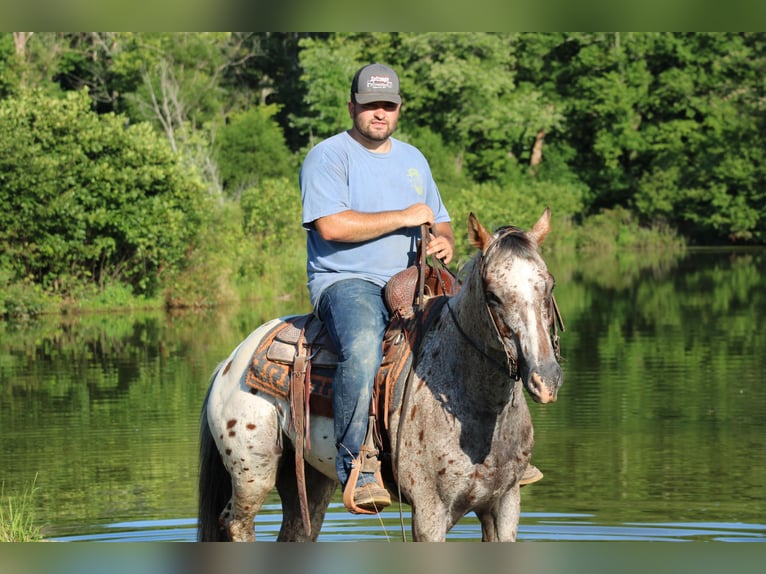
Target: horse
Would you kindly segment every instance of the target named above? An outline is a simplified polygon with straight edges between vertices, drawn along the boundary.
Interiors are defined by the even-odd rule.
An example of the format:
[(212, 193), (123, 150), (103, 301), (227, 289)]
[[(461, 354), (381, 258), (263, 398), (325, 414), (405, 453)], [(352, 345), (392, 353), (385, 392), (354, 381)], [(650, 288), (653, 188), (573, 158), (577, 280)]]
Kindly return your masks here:
[[(472, 212), (468, 219), (468, 242), (478, 250), (464, 267), (459, 290), (446, 299), (415, 350), (412, 367), (397, 408), (389, 412), (389, 438), (392, 481), (385, 484), (394, 499), (410, 504), (413, 541), (444, 541), (449, 530), (465, 515), (474, 512), (481, 523), (482, 541), (515, 541), (520, 513), (520, 479), (530, 460), (534, 443), (533, 426), (523, 390), (537, 403), (554, 403), (563, 380), (555, 331), (558, 308), (553, 297), (554, 280), (538, 250), (550, 230), (551, 209), (547, 208), (528, 232), (508, 225), (490, 233)], [(276, 318), (258, 327), (214, 370), (200, 418), (199, 541), (255, 541), (255, 516), (275, 485), (281, 500), (283, 517), (277, 541), (315, 541), (338, 483), (335, 471), (335, 447), (332, 417), (312, 413), (308, 425), (312, 439), (303, 448), (307, 509), (299, 507), (295, 457), (296, 431), (290, 420), (291, 401), (252, 391), (243, 381), (254, 351), (265, 334), (285, 318)]]

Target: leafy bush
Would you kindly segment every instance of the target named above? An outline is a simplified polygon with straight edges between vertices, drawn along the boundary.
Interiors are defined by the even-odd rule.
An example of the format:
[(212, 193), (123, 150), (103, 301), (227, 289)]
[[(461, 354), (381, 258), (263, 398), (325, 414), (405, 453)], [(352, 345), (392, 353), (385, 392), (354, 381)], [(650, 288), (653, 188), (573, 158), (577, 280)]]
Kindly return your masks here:
[(257, 184), (265, 179), (288, 175), (292, 166), (292, 159), (282, 131), (274, 117), (279, 108), (274, 105), (255, 106), (247, 111), (231, 114), (229, 123), (221, 129), (218, 135), (217, 157), (220, 176), (229, 195), (236, 197), (243, 189)]
[(300, 193), (298, 187), (297, 179), (292, 183), (286, 178), (264, 180), (260, 185), (248, 189), (243, 192), (240, 202), (243, 215), (243, 227), (246, 234), (255, 238), (263, 250), (272, 251), (297, 235), (304, 242), (305, 236), (302, 227), (302, 211)]
[(7, 319), (22, 320), (39, 315), (47, 311), (51, 305), (51, 300), (45, 294), (40, 286), (27, 281), (0, 282), (0, 317)]
[(292, 297), (295, 292), (302, 297), (306, 295), (305, 283), (306, 237), (302, 226), (300, 194), (297, 181), (292, 182), (286, 178), (265, 180), (257, 187), (247, 189), (242, 195), (241, 202), (244, 229), (248, 247), (244, 253), (238, 283), (245, 298), (257, 293), (259, 297)]
[(124, 118), (111, 114), (98, 115), (92, 112), (86, 91), (67, 93), (63, 100), (47, 97), (37, 92), (25, 92), (18, 97), (0, 102), (0, 201), (4, 207), (0, 214), (0, 242), (3, 246), (0, 265), (12, 271), (16, 280), (29, 279), (49, 292), (66, 293), (80, 283), (93, 283), (100, 288), (113, 281), (124, 281), (140, 295), (156, 292), (163, 269), (179, 264), (200, 224), (203, 189), (197, 178), (181, 169), (167, 143), (146, 124), (128, 125)]
[(650, 227), (641, 226), (637, 217), (625, 208), (618, 207), (613, 209), (604, 210), (587, 218), (574, 234), (578, 250), (594, 253), (596, 252), (633, 251), (643, 258), (646, 251), (653, 251), (659, 253), (671, 252), (678, 253), (685, 249), (685, 244), (672, 229), (666, 226), (657, 225)]
[(241, 209), (236, 202), (229, 201), (219, 204), (211, 200), (207, 207), (208, 218), (192, 242), (183, 262), (167, 271), (163, 278), (162, 287), (165, 304), (169, 308), (192, 307), (198, 308), (236, 300), (237, 296), (233, 287), (244, 253), (248, 249), (252, 249), (252, 245), (244, 235), (241, 223)]
[[(456, 258), (463, 261), (473, 253), (473, 248), (468, 244), (466, 228), (469, 213), (474, 212), (479, 219), (487, 228), (493, 230), (504, 225), (512, 225), (528, 230), (538, 219), (546, 207), (550, 206), (555, 228), (569, 227), (568, 222), (583, 212), (585, 188), (574, 184), (556, 184), (527, 177), (519, 176), (512, 185), (508, 187), (493, 183), (476, 184), (462, 189), (459, 194), (445, 200), (452, 219), (452, 224), (456, 240)], [(560, 239), (560, 234), (553, 234), (546, 241), (547, 246)]]

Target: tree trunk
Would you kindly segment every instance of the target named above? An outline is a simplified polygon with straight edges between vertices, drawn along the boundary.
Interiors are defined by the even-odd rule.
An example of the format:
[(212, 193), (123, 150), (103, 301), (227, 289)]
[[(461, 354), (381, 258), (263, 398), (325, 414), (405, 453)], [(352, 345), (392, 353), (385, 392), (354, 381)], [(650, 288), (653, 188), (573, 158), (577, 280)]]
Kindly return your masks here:
[(13, 36), (15, 48), (15, 52), (18, 57), (23, 60), (26, 55), (26, 45), (28, 41), (35, 32), (12, 32)]
[(530, 167), (535, 170), (538, 167), (542, 160), (542, 152), (543, 142), (545, 135), (545, 130), (541, 130), (537, 133), (530, 160)]

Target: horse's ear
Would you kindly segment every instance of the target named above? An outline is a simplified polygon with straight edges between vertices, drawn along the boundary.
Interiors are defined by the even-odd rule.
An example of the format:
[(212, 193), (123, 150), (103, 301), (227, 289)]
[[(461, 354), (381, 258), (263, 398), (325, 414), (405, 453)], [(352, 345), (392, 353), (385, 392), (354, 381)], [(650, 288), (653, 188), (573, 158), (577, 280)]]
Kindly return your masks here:
[(479, 249), (484, 251), (491, 241), (492, 235), (479, 221), (472, 211), (469, 215), (469, 240), (470, 244)]
[(550, 226), (551, 212), (549, 207), (546, 208), (541, 216), (530, 231), (526, 234), (530, 237), (539, 245), (541, 245), (550, 231)]

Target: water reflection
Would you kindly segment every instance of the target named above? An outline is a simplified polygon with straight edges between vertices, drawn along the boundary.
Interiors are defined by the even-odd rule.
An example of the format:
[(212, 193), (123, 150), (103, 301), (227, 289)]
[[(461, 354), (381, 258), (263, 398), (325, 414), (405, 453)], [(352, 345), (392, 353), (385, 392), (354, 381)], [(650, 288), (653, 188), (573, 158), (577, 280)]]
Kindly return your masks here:
[[(766, 542), (766, 524), (718, 523), (637, 523), (611, 524), (599, 523), (596, 516), (588, 514), (522, 513), (518, 537), (519, 541), (551, 542), (556, 541), (657, 541), (661, 542), (688, 541)], [(402, 537), (399, 512), (385, 512), (378, 516), (349, 517), (340, 502), (332, 503), (319, 538), (320, 542), (366, 541), (371, 542), (399, 542), (411, 540), (408, 529)], [(101, 531), (93, 534), (56, 537), (56, 541), (81, 542), (85, 541), (120, 542), (196, 541), (196, 519), (175, 519), (169, 520), (120, 522), (102, 526)], [(266, 505), (256, 521), (257, 542), (275, 541), (279, 530), (281, 517), (279, 505)], [(481, 527), (476, 519), (465, 518), (448, 533), (448, 541), (474, 541), (481, 539)], [(401, 517), (405, 525), (409, 524), (410, 513), (405, 511)]]
[[(766, 333), (758, 318), (766, 317), (766, 283), (764, 251), (695, 251), (676, 261), (626, 267), (623, 263), (548, 261), (557, 278), (557, 298), (568, 326), (562, 344), (566, 380), (555, 405), (531, 405), (537, 442), (533, 460), (545, 472), (545, 480), (523, 491), (519, 540), (759, 540), (766, 538), (766, 388), (764, 384)], [(58, 540), (194, 540), (196, 504), (198, 414), (213, 368), (253, 328), (273, 316), (305, 311), (305, 301), (283, 302), (176, 315), (143, 313), (47, 319), (26, 327), (0, 323), (0, 462), (5, 493), (20, 492), (36, 479), (35, 509), (51, 538)], [(334, 506), (319, 540), (401, 540), (398, 512), (387, 513), (382, 524), (365, 517), (354, 517)], [(274, 540), (280, 524), (276, 498), (257, 520), (258, 539)], [(466, 517), (450, 534), (450, 540), (475, 540), (481, 536), (477, 520)]]

